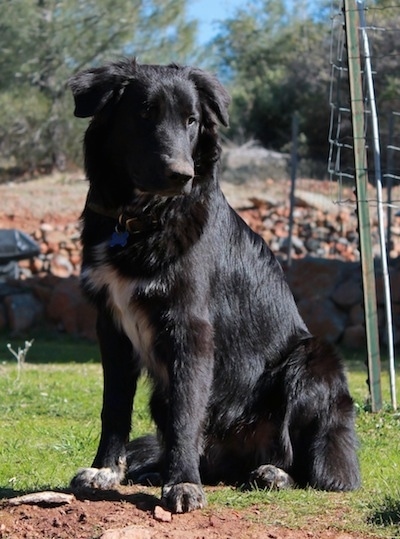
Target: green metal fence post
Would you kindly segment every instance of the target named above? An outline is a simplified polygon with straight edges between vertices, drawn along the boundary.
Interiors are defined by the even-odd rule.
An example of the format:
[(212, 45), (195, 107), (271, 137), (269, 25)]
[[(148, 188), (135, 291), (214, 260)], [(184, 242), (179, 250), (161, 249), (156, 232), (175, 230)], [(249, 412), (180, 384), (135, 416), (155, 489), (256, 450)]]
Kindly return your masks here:
[(369, 385), (371, 396), (372, 411), (378, 411), (382, 408), (380, 356), (374, 264), (373, 260), (370, 223), (369, 204), (367, 194), (367, 187), (368, 183), (364, 117), (364, 103), (362, 85), (359, 34), (359, 15), (356, 0), (344, 0), (345, 22), (349, 73), (350, 95), (353, 133), (357, 205), (362, 275), (367, 343)]

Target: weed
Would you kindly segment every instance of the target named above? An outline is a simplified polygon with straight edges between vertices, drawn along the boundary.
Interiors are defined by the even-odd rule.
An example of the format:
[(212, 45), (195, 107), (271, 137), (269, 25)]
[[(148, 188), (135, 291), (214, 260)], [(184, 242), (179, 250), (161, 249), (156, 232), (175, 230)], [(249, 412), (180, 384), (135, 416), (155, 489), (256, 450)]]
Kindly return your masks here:
[(16, 359), (17, 361), (17, 370), (18, 368), (17, 380), (21, 379), (20, 378), (21, 372), (25, 362), (26, 358), (27, 355), (34, 341), (33, 339), (30, 341), (25, 341), (25, 344), (24, 348), (20, 348), (19, 346), (17, 352), (13, 349), (10, 343), (7, 343), (7, 348)]

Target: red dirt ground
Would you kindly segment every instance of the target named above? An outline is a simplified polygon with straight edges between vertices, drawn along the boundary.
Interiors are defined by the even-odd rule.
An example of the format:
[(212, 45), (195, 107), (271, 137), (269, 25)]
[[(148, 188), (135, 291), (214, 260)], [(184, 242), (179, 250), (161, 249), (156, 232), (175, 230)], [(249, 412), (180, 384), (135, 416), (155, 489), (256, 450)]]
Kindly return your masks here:
[[(268, 514), (268, 507), (253, 506), (244, 510), (235, 510), (224, 508), (209, 508), (182, 515), (174, 515), (161, 511), (161, 517), (155, 510), (159, 505), (159, 501), (154, 495), (154, 490), (139, 486), (121, 487), (120, 493), (110, 493), (100, 499), (82, 500), (74, 499), (70, 504), (54, 507), (44, 507), (32, 505), (9, 506), (5, 500), (0, 507), (0, 539), (34, 539), (38, 538), (55, 539), (75, 538), (80, 539), (227, 539), (366, 539), (365, 535), (354, 533), (350, 534), (336, 531), (322, 519), (317, 519), (309, 529), (290, 529), (278, 526), (267, 526), (262, 522)], [(373, 539), (370, 534), (367, 539)]]
[(35, 230), (42, 223), (46, 223), (65, 225), (78, 220), (83, 208), (88, 186), (82, 173), (72, 174), (65, 177), (59, 174), (21, 183), (0, 184), (0, 197), (1, 203), (0, 228), (16, 228), (29, 233)]

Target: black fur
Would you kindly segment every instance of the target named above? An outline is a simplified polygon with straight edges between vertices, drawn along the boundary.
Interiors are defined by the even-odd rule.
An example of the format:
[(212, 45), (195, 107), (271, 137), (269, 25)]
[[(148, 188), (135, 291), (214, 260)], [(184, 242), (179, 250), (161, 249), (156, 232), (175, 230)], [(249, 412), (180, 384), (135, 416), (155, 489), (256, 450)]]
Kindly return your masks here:
[[(218, 185), (217, 166), (220, 153), (217, 132), (217, 121), (227, 126), (229, 97), (215, 77), (191, 67), (141, 65), (129, 60), (79, 73), (69, 81), (75, 98), (77, 117), (94, 116), (85, 135), (85, 162), (90, 189), (84, 213), (82, 286), (98, 307), (98, 331), (104, 371), (104, 392), (101, 441), (92, 468), (80, 470), (71, 483), (74, 488), (109, 488), (128, 477), (137, 481), (161, 479), (163, 500), (174, 512), (190, 511), (206, 504), (201, 482), (283, 487), (293, 484), (337, 491), (355, 489), (359, 484), (353, 406), (340, 358), (333, 348), (314, 339), (302, 320), (278, 262), (263, 240), (248, 228), (227, 203)], [(128, 443), (136, 383), (142, 368), (147, 369), (153, 382), (150, 410), (158, 428), (158, 437), (147, 437)]]

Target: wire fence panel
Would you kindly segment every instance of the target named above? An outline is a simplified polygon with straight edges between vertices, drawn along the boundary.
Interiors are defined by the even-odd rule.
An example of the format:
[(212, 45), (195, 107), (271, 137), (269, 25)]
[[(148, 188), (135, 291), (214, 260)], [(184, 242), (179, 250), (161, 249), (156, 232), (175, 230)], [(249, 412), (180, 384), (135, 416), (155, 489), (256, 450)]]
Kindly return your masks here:
[[(383, 185), (386, 189), (383, 202), (386, 208), (391, 208), (389, 218), (399, 217), (396, 213), (400, 211), (400, 4), (381, 2), (363, 2), (365, 14), (365, 30), (369, 43), (377, 111), (379, 116), (379, 135), (381, 150), (381, 166)], [(348, 85), (348, 71), (342, 0), (332, 1), (331, 14), (331, 44), (330, 59), (331, 71), (329, 147), (328, 171), (331, 180), (337, 181), (337, 202), (341, 204), (355, 204), (355, 198), (343, 196), (344, 186), (349, 186), (354, 179), (353, 141), (351, 131), (351, 116)], [(371, 128), (371, 102), (366, 98), (364, 102), (367, 152), (372, 152), (373, 134)], [(375, 169), (372, 154), (368, 161), (368, 173), (371, 187), (375, 187), (374, 180)], [(367, 94), (367, 84), (365, 56), (362, 56), (363, 86), (363, 95)], [(377, 205), (374, 189), (369, 189), (370, 204)], [(398, 221), (393, 221), (397, 227)], [(393, 252), (392, 256), (400, 254)]]
[[(377, 231), (374, 252), (380, 262), (386, 322), (386, 341), (388, 348), (391, 384), (392, 406), (396, 410), (393, 333), (392, 306), (387, 252), (394, 258), (400, 255), (400, 237), (394, 238), (399, 232), (397, 211), (400, 206), (400, 144), (396, 139), (395, 121), (399, 116), (400, 79), (398, 75), (400, 56), (400, 6), (390, 5), (383, 1), (368, 5), (362, 0), (345, 0), (332, 6), (330, 115), (328, 172), (337, 185), (337, 203), (342, 204), (353, 204), (357, 207), (359, 220), (361, 257), (363, 267), (364, 304), (367, 308), (375, 288), (370, 271), (373, 266), (371, 243), (370, 232), (370, 215), (374, 207), (372, 223)], [(369, 374), (376, 376), (378, 365), (369, 361)], [(344, 187), (353, 184), (357, 186), (352, 197)], [(359, 79), (354, 80), (353, 65), (359, 72)], [(361, 211), (368, 221), (360, 223)], [(355, 109), (365, 117), (358, 119)], [(364, 176), (360, 184), (360, 174)]]

